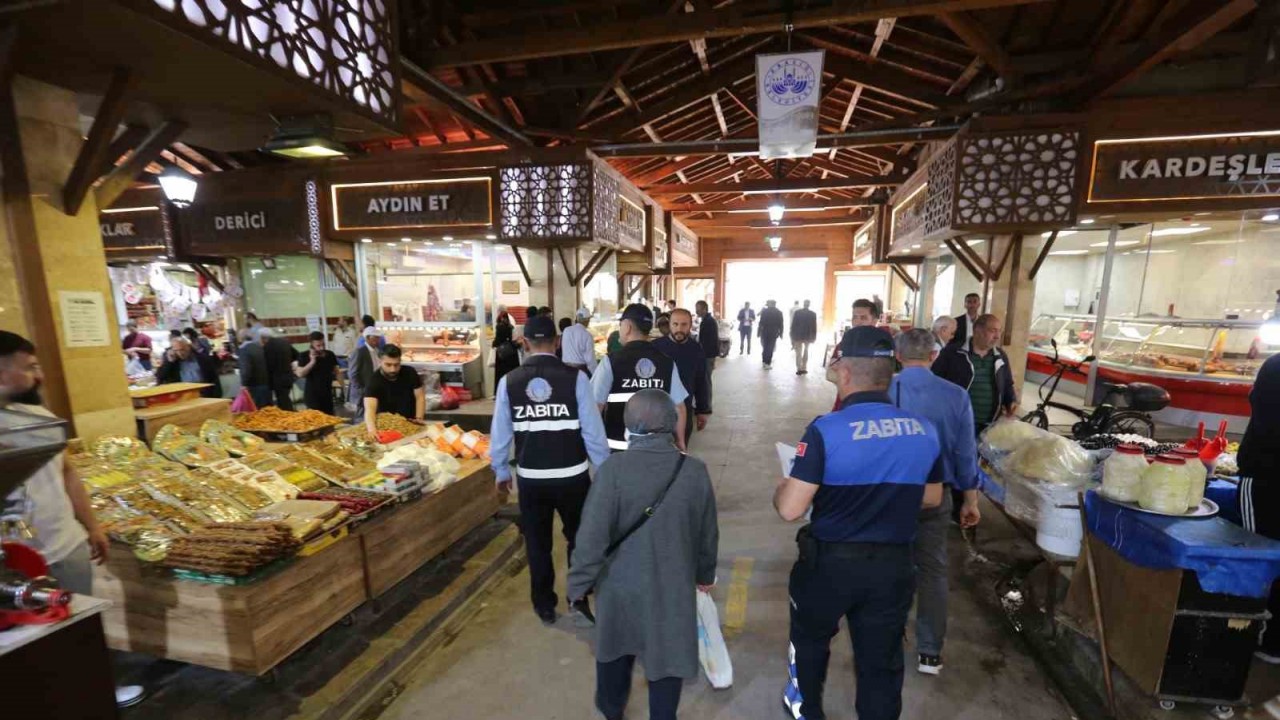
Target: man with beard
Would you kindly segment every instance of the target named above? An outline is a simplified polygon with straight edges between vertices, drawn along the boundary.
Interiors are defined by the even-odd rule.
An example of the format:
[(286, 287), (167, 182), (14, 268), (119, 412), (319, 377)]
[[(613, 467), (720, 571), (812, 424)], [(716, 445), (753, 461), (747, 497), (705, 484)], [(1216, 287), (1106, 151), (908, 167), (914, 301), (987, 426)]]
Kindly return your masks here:
[(692, 316), (689, 310), (678, 308), (670, 313), (670, 334), (652, 342), (654, 346), (675, 361), (682, 382), (689, 394), (685, 401), (686, 416), (684, 428), (686, 446), (691, 439), (695, 422), (698, 431), (704, 430), (711, 412), (711, 390), (707, 375), (707, 364), (702, 348), (696, 340), (692, 339)]
[(152, 360), (153, 347), (151, 337), (139, 331), (137, 320), (130, 319), (126, 324), (127, 333), (122, 340), (122, 349), (129, 357), (138, 360), (146, 371), (153, 368)]
[[(0, 503), (0, 516), (19, 516), (35, 533), (35, 538), (21, 541), (39, 551), (49, 566), (49, 575), (56, 579), (62, 588), (76, 594), (91, 595), (93, 577), (92, 562), (106, 562), (109, 546), (108, 538), (94, 515), (88, 493), (63, 453), (47, 463)], [(54, 417), (42, 404), (39, 391), (43, 378), (35, 347), (30, 341), (12, 332), (0, 331), (0, 406), (34, 415)], [(144, 691), (141, 686), (123, 686), (116, 689), (117, 704), (123, 707), (137, 704), (143, 699)]]
[(379, 412), (394, 413), (411, 420), (422, 421), (425, 413), (425, 390), (421, 379), (416, 370), (402, 365), (402, 352), (397, 345), (386, 345), (381, 352), (379, 371), (375, 372), (365, 391), (364, 399), (365, 421), (370, 437), (376, 439), (377, 435), (376, 417)]

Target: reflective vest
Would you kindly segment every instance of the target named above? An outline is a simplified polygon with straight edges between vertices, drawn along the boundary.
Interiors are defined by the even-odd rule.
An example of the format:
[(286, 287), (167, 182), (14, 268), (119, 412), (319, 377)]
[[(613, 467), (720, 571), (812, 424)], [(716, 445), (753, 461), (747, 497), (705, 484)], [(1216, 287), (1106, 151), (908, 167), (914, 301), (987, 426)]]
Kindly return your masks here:
[(671, 392), (675, 366), (674, 361), (645, 340), (626, 344), (621, 350), (608, 354), (613, 380), (607, 400), (604, 419), (609, 448), (616, 451), (628, 449), (624, 417), (626, 402), (638, 391), (644, 389), (657, 389), (667, 393)]
[(525, 363), (505, 376), (513, 426), (517, 477), (521, 480), (541, 481), (549, 483), (565, 481), (587, 475), (590, 465), (581, 429), (576, 387), (579, 370), (567, 366), (557, 357), (540, 355), (526, 359)]

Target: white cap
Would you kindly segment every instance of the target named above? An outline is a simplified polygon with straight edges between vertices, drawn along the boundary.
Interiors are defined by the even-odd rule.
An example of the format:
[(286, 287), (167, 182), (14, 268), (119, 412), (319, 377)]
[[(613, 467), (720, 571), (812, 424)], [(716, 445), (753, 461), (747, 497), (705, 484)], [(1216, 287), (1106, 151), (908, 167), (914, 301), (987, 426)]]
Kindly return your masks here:
[(587, 307), (582, 307), (577, 310), (575, 314), (576, 318), (580, 320), (583, 319), (588, 319), (592, 317), (592, 313)]
[(375, 326), (371, 326), (364, 329), (362, 333), (363, 337), (367, 338), (372, 337), (383, 337), (382, 332)]

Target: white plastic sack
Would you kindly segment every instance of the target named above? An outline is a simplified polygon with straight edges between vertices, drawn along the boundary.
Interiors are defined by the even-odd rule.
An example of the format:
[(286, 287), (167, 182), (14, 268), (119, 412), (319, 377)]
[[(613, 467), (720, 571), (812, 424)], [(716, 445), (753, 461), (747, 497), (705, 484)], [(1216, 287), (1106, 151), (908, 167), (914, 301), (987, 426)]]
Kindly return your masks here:
[(699, 653), (699, 661), (710, 684), (716, 689), (726, 689), (733, 685), (733, 671), (730, 657), (722, 633), (716, 605), (709, 593), (695, 590), (698, 627)]

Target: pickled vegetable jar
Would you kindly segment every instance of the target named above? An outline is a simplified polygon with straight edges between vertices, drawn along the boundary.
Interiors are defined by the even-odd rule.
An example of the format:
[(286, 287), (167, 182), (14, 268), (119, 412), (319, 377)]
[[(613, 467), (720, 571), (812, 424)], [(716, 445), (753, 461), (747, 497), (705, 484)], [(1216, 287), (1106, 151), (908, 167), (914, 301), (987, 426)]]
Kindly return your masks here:
[(1172, 455), (1160, 455), (1143, 473), (1139, 498), (1139, 503), (1142, 508), (1164, 513), (1181, 515), (1186, 513), (1190, 491), (1190, 476), (1185, 468), (1185, 459)]
[(1121, 444), (1104, 463), (1102, 494), (1111, 499), (1124, 502), (1138, 502), (1140, 494), (1142, 477), (1148, 466), (1143, 450), (1135, 445)]
[(1199, 507), (1204, 496), (1207, 479), (1207, 470), (1198, 453), (1192, 450), (1184, 449), (1178, 449), (1170, 453), (1185, 459), (1185, 469), (1190, 479), (1190, 490), (1188, 500), (1188, 507), (1193, 510)]

